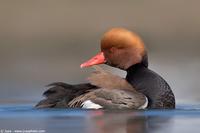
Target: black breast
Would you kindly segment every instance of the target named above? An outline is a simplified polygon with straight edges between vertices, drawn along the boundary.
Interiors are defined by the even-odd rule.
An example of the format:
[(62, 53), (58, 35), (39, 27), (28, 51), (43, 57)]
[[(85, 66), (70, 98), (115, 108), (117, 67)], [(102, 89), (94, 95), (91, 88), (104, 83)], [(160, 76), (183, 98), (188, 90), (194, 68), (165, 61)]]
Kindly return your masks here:
[(138, 64), (131, 66), (127, 71), (127, 75), (126, 77), (127, 81), (135, 87), (138, 91), (144, 94), (148, 97), (149, 103), (148, 108), (159, 109), (170, 109), (175, 108), (175, 98), (173, 93), (170, 87), (164, 79), (156, 73), (150, 70), (145, 66), (142, 64)]

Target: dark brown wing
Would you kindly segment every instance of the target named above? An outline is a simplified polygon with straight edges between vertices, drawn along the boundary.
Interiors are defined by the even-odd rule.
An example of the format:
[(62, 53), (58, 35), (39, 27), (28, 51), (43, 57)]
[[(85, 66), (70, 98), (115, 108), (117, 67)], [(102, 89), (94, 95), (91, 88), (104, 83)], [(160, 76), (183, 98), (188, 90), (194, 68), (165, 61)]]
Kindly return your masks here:
[(89, 91), (89, 90), (93, 90), (99, 88), (95, 86), (88, 83), (84, 84), (82, 84), (72, 85), (60, 82), (56, 82), (49, 85), (46, 87), (49, 87), (49, 89), (43, 93), (43, 96), (45, 96), (45, 99), (40, 101), (35, 107), (38, 108), (52, 108), (50, 107), (64, 108), (68, 107), (68, 103), (73, 99)]
[(78, 108), (82, 107), (85, 101), (90, 100), (91, 102), (99, 105), (105, 109), (137, 109), (144, 105), (146, 101), (146, 97), (142, 94), (140, 93), (136, 93), (132, 91), (128, 90), (111, 89), (107, 89), (99, 88), (101, 89), (92, 90), (92, 91), (85, 94), (81, 95), (78, 97), (77, 97), (70, 102), (69, 103), (69, 107), (74, 107)]
[(100, 67), (98, 66), (94, 66), (95, 70), (88, 78), (91, 84), (100, 87), (99, 89), (93, 90), (89, 92), (79, 96), (75, 98), (70, 101), (68, 106), (72, 108), (78, 108), (82, 107), (85, 103), (87, 101), (89, 101), (95, 104), (97, 104), (106, 109), (125, 109), (123, 108), (130, 109), (136, 109), (145, 104), (146, 100), (146, 97), (142, 94), (138, 92), (124, 79), (119, 76), (113, 74), (109, 72), (105, 71)]

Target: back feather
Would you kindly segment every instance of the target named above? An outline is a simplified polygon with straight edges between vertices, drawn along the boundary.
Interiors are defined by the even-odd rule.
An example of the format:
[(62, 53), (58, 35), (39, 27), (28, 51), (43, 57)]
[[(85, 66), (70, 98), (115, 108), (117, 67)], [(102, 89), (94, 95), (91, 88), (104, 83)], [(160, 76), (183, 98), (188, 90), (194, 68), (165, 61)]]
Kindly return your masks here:
[(126, 89), (131, 90), (133, 91), (134, 89), (125, 79), (117, 75), (115, 75), (102, 69), (102, 68), (98, 66), (94, 66), (92, 67), (96, 70), (88, 77), (89, 82), (93, 85), (97, 86), (101, 88), (114, 89)]

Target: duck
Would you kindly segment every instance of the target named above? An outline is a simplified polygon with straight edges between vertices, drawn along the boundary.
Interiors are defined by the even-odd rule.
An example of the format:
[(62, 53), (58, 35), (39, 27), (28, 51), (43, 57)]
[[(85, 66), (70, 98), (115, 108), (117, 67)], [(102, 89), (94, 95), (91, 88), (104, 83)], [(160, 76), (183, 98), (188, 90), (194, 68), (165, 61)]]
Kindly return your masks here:
[[(73, 107), (92, 108), (110, 108), (119, 109), (117, 108), (142, 109), (146, 108), (149, 109), (174, 109), (176, 105), (175, 104), (175, 97), (173, 92), (171, 88), (167, 82), (158, 74), (152, 70), (148, 66), (148, 59), (147, 50), (142, 39), (141, 39), (139, 35), (125, 28), (117, 27), (118, 28), (113, 28), (105, 32), (101, 40), (101, 46), (100, 44), (101, 51), (96, 55), (87, 61), (80, 65), (81, 68), (95, 66), (101, 64), (105, 64), (114, 67), (118, 68), (127, 72), (127, 74), (124, 79), (118, 76), (106, 73), (102, 70), (98, 69), (97, 73), (101, 74), (93, 74), (89, 78), (90, 83), (77, 84), (73, 85), (61, 82), (56, 82), (51, 84), (47, 86), (48, 90), (43, 93), (44, 99), (37, 103), (35, 107), (38, 108), (69, 108)], [(102, 78), (102, 73), (104, 73), (104, 78)], [(110, 81), (108, 86), (106, 82)], [(124, 85), (120, 84), (123, 83)], [(114, 100), (112, 99), (117, 98)]]

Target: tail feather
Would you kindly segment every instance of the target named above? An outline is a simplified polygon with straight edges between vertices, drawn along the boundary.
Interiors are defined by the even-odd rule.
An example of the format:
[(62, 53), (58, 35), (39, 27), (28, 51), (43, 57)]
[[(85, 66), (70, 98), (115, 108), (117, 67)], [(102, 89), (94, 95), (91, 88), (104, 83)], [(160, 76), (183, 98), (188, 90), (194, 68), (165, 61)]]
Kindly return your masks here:
[(66, 93), (68, 93), (73, 90), (74, 90), (74, 89), (73, 85), (68, 84), (60, 82), (54, 82), (56, 83), (52, 83), (46, 86), (46, 87), (50, 88), (44, 92), (43, 95), (44, 96), (48, 98), (57, 98), (62, 97), (66, 95)]
[(53, 107), (62, 108), (66, 108), (68, 107), (68, 103), (73, 99), (78, 96), (87, 92), (93, 89), (96, 89), (97, 87), (90, 84), (89, 83), (83, 84), (72, 85), (61, 82), (56, 82), (48, 85), (46, 86), (50, 88), (44, 92), (43, 95), (46, 98), (42, 100), (34, 107), (39, 108), (49, 108)]

